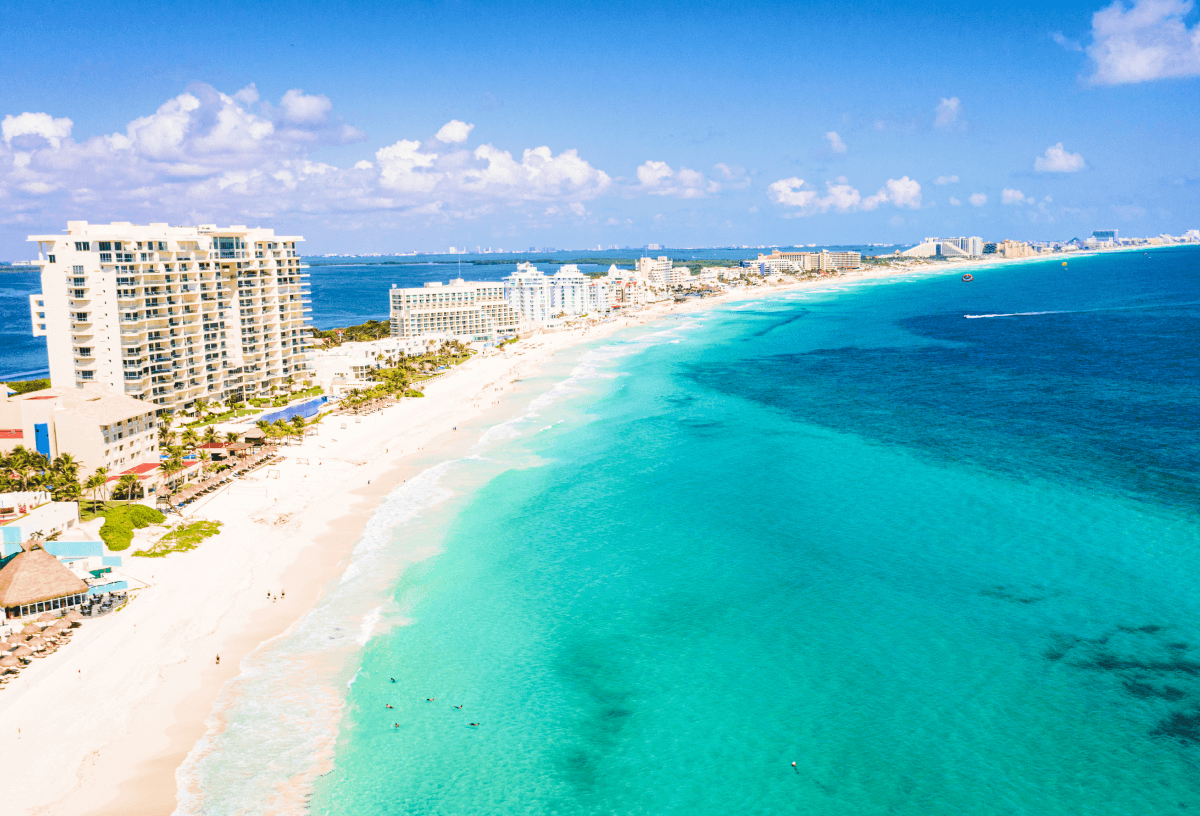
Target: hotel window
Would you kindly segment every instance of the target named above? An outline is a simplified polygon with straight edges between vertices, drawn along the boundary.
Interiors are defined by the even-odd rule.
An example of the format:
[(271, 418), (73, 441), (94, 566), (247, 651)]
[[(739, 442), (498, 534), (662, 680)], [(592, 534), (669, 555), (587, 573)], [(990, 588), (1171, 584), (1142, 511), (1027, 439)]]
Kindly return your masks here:
[(75, 242), (75, 247), (76, 251), (90, 251), (90, 242)]

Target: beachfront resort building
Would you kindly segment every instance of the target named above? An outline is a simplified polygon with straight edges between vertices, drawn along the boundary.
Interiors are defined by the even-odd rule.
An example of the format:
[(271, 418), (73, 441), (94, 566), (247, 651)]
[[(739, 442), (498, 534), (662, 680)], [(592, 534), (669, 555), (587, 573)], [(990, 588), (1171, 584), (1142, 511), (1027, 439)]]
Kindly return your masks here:
[(310, 367), (310, 378), (327, 393), (339, 395), (353, 389), (366, 389), (378, 384), (372, 377), (372, 372), (394, 365), (397, 360), (427, 352), (431, 345), (437, 345), (441, 337), (415, 338), (390, 337), (379, 340), (360, 342), (346, 342), (333, 348), (316, 350), (311, 353)]
[(530, 263), (520, 263), (516, 272), (503, 279), (505, 296), (511, 308), (533, 325), (545, 324), (556, 318), (584, 315), (604, 315), (610, 310), (611, 282), (592, 279), (580, 272), (576, 264), (567, 264), (549, 276)]
[(51, 459), (68, 452), (79, 464), (82, 473), (91, 473), (102, 467), (112, 473), (149, 462), (159, 462), (159, 453), (154, 406), (97, 381), (77, 387), (55, 387), (18, 395), (5, 395), (0, 402), (0, 429), (4, 429), (5, 443), (20, 444)]
[(272, 229), (203, 225), (186, 227), (118, 222), (102, 225), (70, 220), (66, 233), (28, 236), (37, 245), (43, 292), (30, 298), (34, 336), (46, 336), (52, 385), (63, 390), (98, 382), (162, 409), (179, 410), (200, 398), (227, 402), (264, 394), (307, 372), (308, 306), (307, 274), (296, 249), (301, 236), (277, 236)]
[(759, 254), (756, 259), (743, 261), (742, 265), (762, 275), (777, 273), (794, 273), (838, 271), (860, 268), (861, 264), (861, 253), (856, 251), (834, 252), (823, 250), (816, 252), (782, 252), (775, 249), (771, 255)]
[(950, 258), (981, 257), (984, 253), (984, 244), (981, 237), (938, 238), (934, 237), (927, 237), (919, 244), (906, 250), (898, 252), (899, 256), (922, 258)]
[(649, 286), (659, 289), (665, 289), (671, 287), (670, 280), (673, 263), (669, 257), (661, 256), (657, 258), (643, 257), (638, 259), (636, 267), (637, 272)]
[(469, 342), (491, 342), (518, 334), (522, 326), (522, 313), (512, 307), (506, 297), (507, 284), (493, 281), (469, 281), (455, 279), (444, 285), (439, 282), (429, 282), (419, 288), (402, 288), (394, 286), (390, 291), (390, 315), (391, 337), (403, 339), (433, 338)]

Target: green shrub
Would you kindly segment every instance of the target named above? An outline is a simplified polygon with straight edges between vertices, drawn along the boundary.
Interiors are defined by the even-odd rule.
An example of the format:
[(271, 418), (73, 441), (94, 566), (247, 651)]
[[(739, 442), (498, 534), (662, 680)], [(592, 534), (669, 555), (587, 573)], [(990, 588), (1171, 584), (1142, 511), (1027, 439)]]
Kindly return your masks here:
[(221, 525), (220, 521), (199, 520), (186, 525), (182, 525), (170, 531), (148, 550), (138, 550), (132, 554), (137, 557), (163, 557), (173, 552), (183, 552), (193, 549), (203, 540), (218, 533)]
[(110, 550), (117, 551), (127, 549), (132, 542), (133, 530), (164, 522), (166, 518), (161, 512), (141, 504), (130, 504), (113, 507), (105, 513), (105, 522), (100, 531), (101, 538)]

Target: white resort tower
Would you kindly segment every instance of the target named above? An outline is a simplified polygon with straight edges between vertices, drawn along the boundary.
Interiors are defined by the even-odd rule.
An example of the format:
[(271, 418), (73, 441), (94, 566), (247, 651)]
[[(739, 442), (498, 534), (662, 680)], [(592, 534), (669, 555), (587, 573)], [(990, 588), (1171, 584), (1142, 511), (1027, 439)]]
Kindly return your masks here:
[(43, 293), (30, 297), (34, 336), (46, 336), (52, 386), (70, 389), (95, 382), (166, 409), (177, 410), (200, 398), (225, 401), (245, 399), (306, 375), (309, 332), (307, 275), (295, 247), (301, 236), (276, 236), (271, 229), (206, 225), (188, 227), (120, 222), (102, 225), (71, 220), (65, 234), (29, 236), (37, 243)]

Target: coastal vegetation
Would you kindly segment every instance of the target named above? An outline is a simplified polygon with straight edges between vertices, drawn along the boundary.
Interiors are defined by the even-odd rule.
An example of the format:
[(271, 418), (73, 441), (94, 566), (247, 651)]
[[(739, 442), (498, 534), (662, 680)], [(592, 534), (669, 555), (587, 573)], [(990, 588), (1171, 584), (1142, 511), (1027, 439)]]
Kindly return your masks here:
[(339, 346), (344, 342), (359, 342), (383, 339), (390, 336), (390, 321), (368, 320), (361, 324), (340, 328), (325, 330), (313, 328), (312, 333), (313, 338), (323, 338), (326, 342), (326, 347), (334, 347)]
[(0, 492), (39, 490), (49, 490), (54, 501), (68, 501), (77, 500), (84, 490), (79, 480), (79, 463), (69, 454), (62, 454), (52, 460), (43, 454), (18, 445), (8, 455), (0, 457)]
[(198, 520), (187, 524), (183, 524), (174, 528), (167, 533), (157, 542), (146, 550), (137, 550), (133, 552), (133, 556), (151, 558), (164, 557), (173, 552), (183, 552), (194, 549), (204, 540), (218, 533), (222, 522), (207, 520)]
[(123, 504), (111, 508), (104, 514), (105, 522), (100, 531), (101, 538), (109, 550), (118, 551), (127, 549), (131, 545), (134, 529), (144, 528), (153, 524), (161, 524), (166, 518), (161, 512), (140, 504)]
[(46, 389), (50, 388), (51, 384), (48, 378), (23, 381), (12, 381), (5, 384), (18, 395)]
[(341, 405), (356, 412), (374, 402), (389, 397), (424, 397), (418, 383), (437, 375), (437, 371), (446, 369), (470, 359), (472, 351), (460, 341), (446, 341), (422, 354), (411, 356), (380, 356), (378, 360), (382, 367), (370, 373), (377, 384), (367, 389), (352, 389), (343, 396)]

